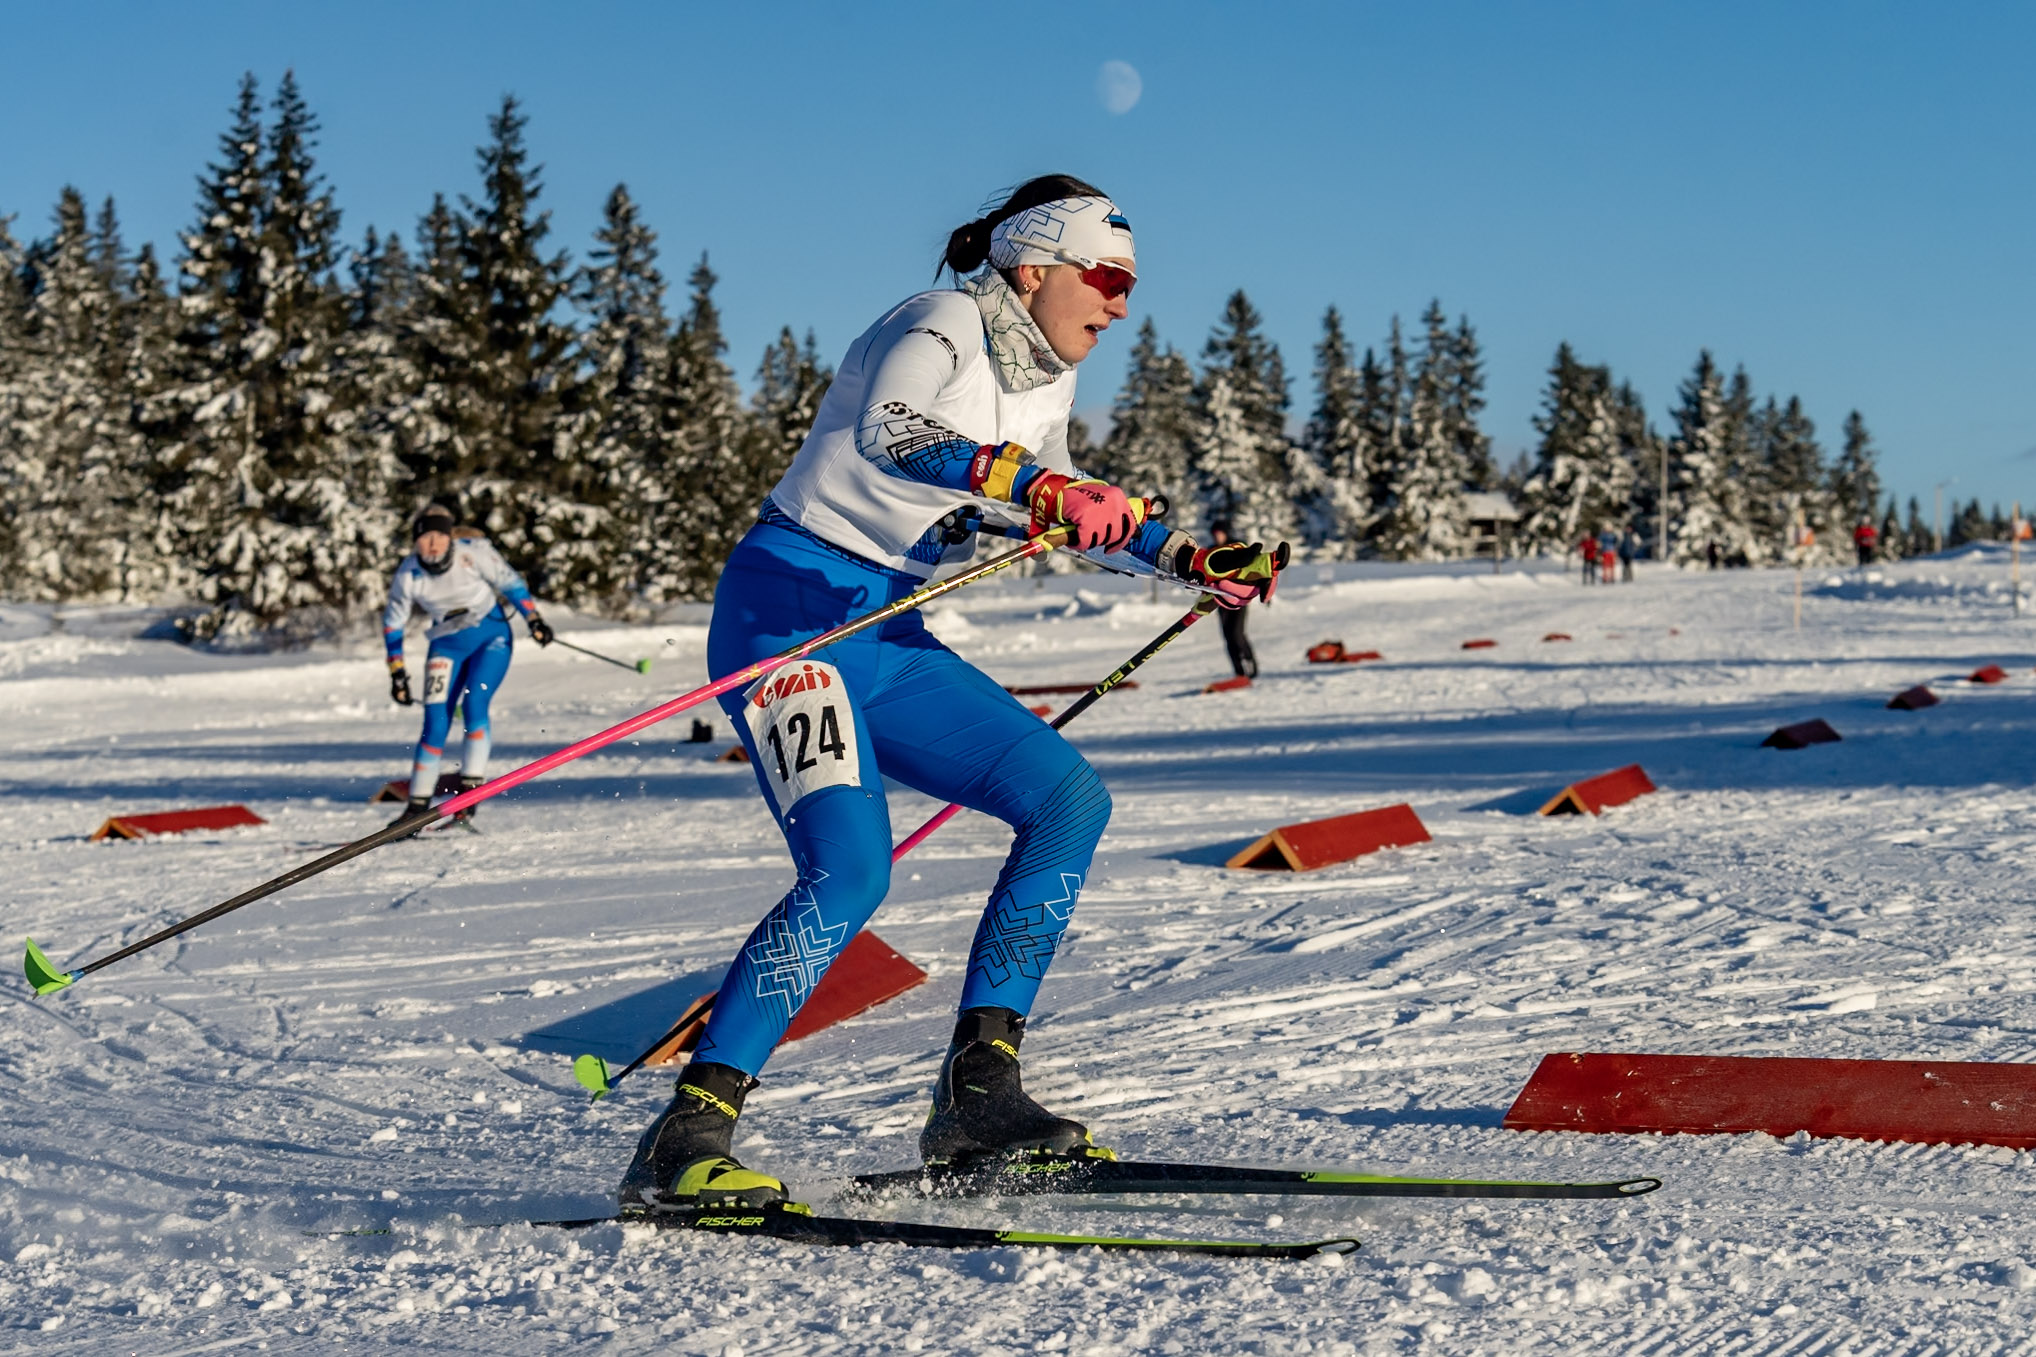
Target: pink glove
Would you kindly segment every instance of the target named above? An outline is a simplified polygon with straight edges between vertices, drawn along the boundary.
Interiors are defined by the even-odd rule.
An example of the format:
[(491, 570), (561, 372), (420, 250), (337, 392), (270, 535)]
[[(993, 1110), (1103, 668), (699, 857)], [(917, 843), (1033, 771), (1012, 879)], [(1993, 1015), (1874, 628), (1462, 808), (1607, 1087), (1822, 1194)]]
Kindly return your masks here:
[(1127, 545), (1145, 518), (1148, 506), (1145, 500), (1129, 498), (1119, 487), (1097, 480), (1079, 480), (1057, 473), (1041, 472), (1025, 491), (1025, 500), (1032, 513), (1036, 529), (1065, 525), (1073, 530), (1070, 545), (1079, 550), (1118, 551)]

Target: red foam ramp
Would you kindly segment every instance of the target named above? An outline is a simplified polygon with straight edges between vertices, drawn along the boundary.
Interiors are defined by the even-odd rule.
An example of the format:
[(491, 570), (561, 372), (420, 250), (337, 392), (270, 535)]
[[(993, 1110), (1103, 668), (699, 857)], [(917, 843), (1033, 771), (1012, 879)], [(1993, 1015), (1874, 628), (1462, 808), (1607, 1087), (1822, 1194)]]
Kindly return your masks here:
[(1406, 846), (1429, 841), (1431, 837), (1411, 805), (1398, 805), (1282, 827), (1266, 835), (1227, 861), (1227, 868), (1304, 871), (1331, 865), (1387, 848)]
[(1905, 710), (1918, 710), (1937, 705), (1941, 700), (1926, 686), (1919, 685), (1905, 690), (1898, 694), (1886, 704), (1888, 709)]
[[(1006, 691), (1014, 695), (1077, 695), (1089, 692), (1093, 684), (1070, 683), (1066, 684), (1054, 684), (1007, 686)], [(1115, 685), (1115, 690), (1134, 689), (1139, 686), (1135, 680), (1127, 680)]]
[(1783, 1138), (1801, 1130), (1817, 1136), (1928, 1143), (1970, 1143), (2036, 1149), (2036, 1065), (1991, 1063), (1587, 1053), (1559, 1053), (1545, 1056), (1503, 1120), (1508, 1129), (1624, 1133), (1766, 1133)]
[(90, 837), (94, 842), (112, 837), (131, 840), (151, 836), (259, 825), (268, 823), (243, 805), (232, 804), (184, 811), (112, 817), (105, 821)]
[(1977, 669), (1967, 676), (1970, 682), (1982, 684), (1995, 684), (2005, 681), (2008, 676), (2005, 670), (1997, 665), (1987, 665)]
[[(794, 1041), (860, 1014), (925, 982), (927, 973), (867, 930), (856, 935), (835, 959), (791, 1021), (782, 1042)], [(695, 999), (681, 1015), (680, 1030), (645, 1061), (646, 1066), (680, 1063), (694, 1048), (713, 1010), (713, 993)]]
[(1213, 682), (1205, 686), (1203, 693), (1214, 693), (1235, 691), (1251, 686), (1253, 680), (1247, 676), (1238, 676), (1229, 679)]
[(1487, 638), (1481, 638), (1464, 641), (1460, 647), (1465, 650), (1488, 648), (1494, 648), (1497, 644), (1496, 640)]
[(1566, 787), (1539, 810), (1540, 815), (1577, 814), (1600, 814), (1603, 809), (1621, 804), (1657, 790), (1640, 765), (1634, 764), (1572, 784)]
[(1843, 737), (1823, 719), (1813, 719), (1778, 728), (1762, 742), (1762, 746), (1784, 749), (1801, 749), (1814, 744), (1840, 742)]
[(1306, 659), (1311, 663), (1331, 663), (1343, 661), (1346, 649), (1340, 641), (1326, 640), (1309, 648), (1306, 653)]

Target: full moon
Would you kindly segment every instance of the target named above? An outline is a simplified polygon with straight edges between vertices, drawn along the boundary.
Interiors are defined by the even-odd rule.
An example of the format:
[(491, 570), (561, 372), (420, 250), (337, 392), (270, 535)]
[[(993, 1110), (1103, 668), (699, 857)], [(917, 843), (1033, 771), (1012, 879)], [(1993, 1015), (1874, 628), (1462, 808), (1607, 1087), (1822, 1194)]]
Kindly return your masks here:
[(1097, 75), (1097, 92), (1102, 105), (1111, 114), (1125, 114), (1137, 104), (1142, 94), (1142, 80), (1137, 70), (1128, 63), (1120, 60), (1110, 60), (1102, 64)]

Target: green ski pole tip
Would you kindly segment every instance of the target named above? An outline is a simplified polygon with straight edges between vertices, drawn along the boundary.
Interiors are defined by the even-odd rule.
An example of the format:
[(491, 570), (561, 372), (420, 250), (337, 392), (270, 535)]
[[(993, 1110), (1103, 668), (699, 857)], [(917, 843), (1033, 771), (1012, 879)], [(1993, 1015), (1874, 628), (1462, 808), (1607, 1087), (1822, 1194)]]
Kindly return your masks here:
[(24, 969), (26, 976), (38, 995), (47, 994), (69, 986), (78, 978), (78, 973), (62, 971), (55, 967), (32, 939), (27, 939)]
[(574, 1060), (574, 1070), (577, 1080), (598, 1099), (611, 1091), (606, 1062), (596, 1055), (581, 1055)]
[(651, 672), (652, 661), (648, 658), (638, 660), (635, 667), (639, 673), (646, 674)]

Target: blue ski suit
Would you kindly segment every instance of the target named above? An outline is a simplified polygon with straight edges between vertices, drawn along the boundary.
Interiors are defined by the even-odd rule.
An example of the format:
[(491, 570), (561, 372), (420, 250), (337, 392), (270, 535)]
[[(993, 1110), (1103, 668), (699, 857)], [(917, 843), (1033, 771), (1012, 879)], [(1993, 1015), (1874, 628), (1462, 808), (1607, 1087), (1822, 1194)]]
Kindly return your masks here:
[[(890, 884), (893, 837), (883, 779), (1003, 819), (1015, 837), (975, 935), (958, 1005), (1029, 1012), (1075, 907), (1112, 807), (1100, 777), (1060, 734), (929, 633), (915, 610), (855, 636), (722, 699), (790, 849), (796, 873), (791, 889), (753, 929), (727, 972), (695, 1056), (756, 1075), (829, 966), (882, 902)], [(963, 291), (915, 296), (883, 318), (853, 344), (798, 457), (724, 567), (716, 593), (707, 649), (710, 673), (730, 673), (912, 592), (941, 564), (966, 556), (960, 524), (1007, 513), (1029, 478), (1047, 469), (1068, 475), (1065, 431), (1074, 373), (1012, 385), (1012, 355), (994, 351), (977, 304)], [(1024, 461), (1003, 504), (983, 496), (981, 459), (1012, 454)], [(1185, 539), (1149, 521), (1126, 553), (1146, 570)]]

